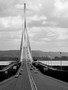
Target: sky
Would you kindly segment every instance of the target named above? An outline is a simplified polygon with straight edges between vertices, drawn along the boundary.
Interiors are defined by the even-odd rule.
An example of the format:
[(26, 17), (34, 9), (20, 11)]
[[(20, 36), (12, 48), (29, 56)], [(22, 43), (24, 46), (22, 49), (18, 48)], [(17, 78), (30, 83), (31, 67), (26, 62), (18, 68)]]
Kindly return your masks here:
[(26, 2), (27, 6), (27, 12), (26, 10), (27, 18), (27, 30), (29, 35), (31, 47), (32, 50), (36, 50), (49, 51), (61, 51), (68, 52), (68, 0), (0, 0), (0, 50), (16, 50), (20, 49), (21, 36), (23, 28), (24, 27), (23, 24), (24, 15), (23, 10), (23, 3)]

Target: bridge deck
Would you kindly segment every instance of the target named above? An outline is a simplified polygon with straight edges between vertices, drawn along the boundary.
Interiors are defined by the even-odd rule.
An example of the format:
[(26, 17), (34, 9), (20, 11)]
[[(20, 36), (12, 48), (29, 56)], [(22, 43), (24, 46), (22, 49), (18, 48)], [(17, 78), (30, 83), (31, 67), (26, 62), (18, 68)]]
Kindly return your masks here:
[(31, 88), (31, 84), (29, 79), (28, 72), (30, 72), (32, 76), (37, 87), (37, 90), (68, 90), (68, 84), (59, 80), (52, 78), (42, 74), (37, 70), (36, 69), (32, 69), (31, 65), (29, 64), (24, 64), (23, 69), (22, 75), (18, 75), (20, 76), (17, 78), (14, 77), (10, 80), (9, 80), (5, 83), (1, 85), (0, 86), (0, 90), (33, 90)]
[(18, 78), (13, 77), (12, 79), (7, 81), (7, 82), (0, 86), (0, 90), (31, 90), (31, 87), (28, 75), (26, 65), (24, 65), (22, 74), (21, 76), (20, 74)]

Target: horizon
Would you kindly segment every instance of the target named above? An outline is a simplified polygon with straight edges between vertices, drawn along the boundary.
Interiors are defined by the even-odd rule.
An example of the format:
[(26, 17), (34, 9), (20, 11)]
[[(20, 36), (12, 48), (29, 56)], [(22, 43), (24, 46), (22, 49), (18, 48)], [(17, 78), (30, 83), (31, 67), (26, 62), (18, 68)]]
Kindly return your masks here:
[[(52, 53), (50, 52), (59, 53), (61, 52), (62, 53), (68, 53), (68, 51), (63, 52), (65, 51), (60, 52), (62, 51), (48, 51), (36, 50), (32, 50), (30, 51), (36, 51), (45, 52), (49, 52)], [(0, 50), (1, 51), (21, 51), (19, 50), (12, 50), (8, 49), (10, 50)]]

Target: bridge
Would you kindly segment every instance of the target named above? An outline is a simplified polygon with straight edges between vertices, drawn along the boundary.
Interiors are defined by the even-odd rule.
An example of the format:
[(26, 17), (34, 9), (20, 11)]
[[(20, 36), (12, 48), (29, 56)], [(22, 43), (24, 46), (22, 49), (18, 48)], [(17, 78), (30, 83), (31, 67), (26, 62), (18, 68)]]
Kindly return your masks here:
[(6, 80), (1, 83), (0, 84), (0, 90), (68, 90), (68, 84), (64, 82), (53, 78), (42, 74), (41, 72), (32, 65), (33, 60), (32, 57), (30, 44), (29, 37), (27, 32), (26, 17), (26, 3), (24, 3), (24, 29), (22, 33), (21, 43), (20, 50), (20, 59), (21, 65), (19, 69), (16, 74), (17, 75), (15, 75), (10, 78)]

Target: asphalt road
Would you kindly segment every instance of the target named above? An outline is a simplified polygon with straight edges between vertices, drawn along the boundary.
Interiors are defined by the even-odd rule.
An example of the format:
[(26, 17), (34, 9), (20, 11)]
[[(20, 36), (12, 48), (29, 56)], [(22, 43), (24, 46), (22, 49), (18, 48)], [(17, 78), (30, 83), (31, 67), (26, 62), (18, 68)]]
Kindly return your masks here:
[(14, 75), (11, 79), (10, 79), (4, 83), (2, 84), (0, 84), (0, 90), (68, 90), (68, 83), (67, 83), (61, 81), (48, 76), (44, 75), (37, 70), (36, 68), (32, 67), (33, 66), (27, 63), (24, 63), (23, 67), (21, 68), (23, 68), (22, 75), (19, 75), (18, 79), (17, 77), (16, 79)]

